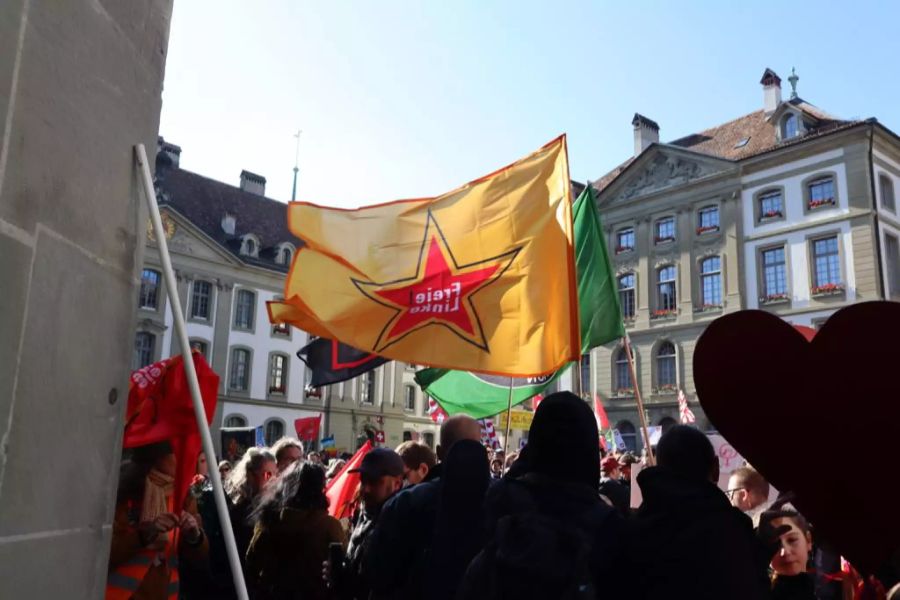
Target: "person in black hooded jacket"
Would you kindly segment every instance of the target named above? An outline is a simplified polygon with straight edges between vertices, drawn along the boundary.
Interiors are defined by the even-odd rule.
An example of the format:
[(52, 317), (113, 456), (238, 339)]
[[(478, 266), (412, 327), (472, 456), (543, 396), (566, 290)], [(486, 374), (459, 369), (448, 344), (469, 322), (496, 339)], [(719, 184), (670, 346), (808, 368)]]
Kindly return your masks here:
[(754, 535), (751, 519), (731, 505), (726, 496), (714, 483), (718, 478), (718, 459), (706, 435), (691, 427), (679, 425), (671, 428), (659, 441), (657, 456), (658, 466), (643, 469), (636, 479), (644, 498), (635, 520), (629, 523), (629, 558), (633, 573), (630, 578), (637, 588), (633, 597), (645, 599), (678, 598), (697, 600), (753, 600), (769, 598), (767, 571), (768, 557)]
[(463, 600), (495, 598), (627, 598), (630, 582), (621, 578), (622, 536), (623, 519), (599, 497), (600, 470), (599, 439), (595, 418), (586, 403), (570, 392), (558, 392), (544, 399), (536, 412), (529, 432), (527, 445), (504, 478), (489, 489), (485, 502), (487, 545), (471, 562), (456, 598)]

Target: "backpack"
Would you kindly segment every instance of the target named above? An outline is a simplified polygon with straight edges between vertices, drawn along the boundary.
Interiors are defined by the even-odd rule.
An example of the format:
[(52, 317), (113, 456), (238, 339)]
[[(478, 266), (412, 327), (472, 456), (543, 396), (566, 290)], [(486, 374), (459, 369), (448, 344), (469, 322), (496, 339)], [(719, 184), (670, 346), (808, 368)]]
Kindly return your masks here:
[(528, 509), (503, 517), (499, 520), (493, 537), (470, 564), (461, 584), (459, 598), (471, 599), (480, 598), (488, 600), (535, 598), (551, 598), (563, 600), (593, 600), (596, 596), (590, 566), (592, 542), (588, 532), (569, 521), (541, 514), (532, 498)]

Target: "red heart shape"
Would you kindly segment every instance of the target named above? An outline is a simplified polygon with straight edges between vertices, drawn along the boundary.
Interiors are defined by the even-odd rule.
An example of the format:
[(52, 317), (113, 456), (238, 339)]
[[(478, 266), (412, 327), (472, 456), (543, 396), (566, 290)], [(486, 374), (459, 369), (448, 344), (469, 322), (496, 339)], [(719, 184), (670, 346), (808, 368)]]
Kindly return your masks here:
[(744, 311), (719, 318), (708, 327), (698, 341), (694, 355), (694, 379), (701, 406), (718, 431), (777, 489), (796, 493), (795, 506), (815, 525), (816, 535), (829, 541), (860, 570), (871, 574), (900, 548), (900, 495), (897, 488), (900, 469), (900, 331), (900, 302), (869, 302), (846, 307), (833, 314), (811, 342), (782, 319), (764, 311)]

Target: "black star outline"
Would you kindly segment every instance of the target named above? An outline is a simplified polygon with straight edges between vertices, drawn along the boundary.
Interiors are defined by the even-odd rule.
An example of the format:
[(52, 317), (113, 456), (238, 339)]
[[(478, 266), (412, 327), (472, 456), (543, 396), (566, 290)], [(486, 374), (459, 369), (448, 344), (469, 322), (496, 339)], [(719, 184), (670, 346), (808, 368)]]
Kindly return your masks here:
[[(394, 315), (389, 319), (379, 334), (371, 352), (380, 352), (422, 328), (434, 325), (443, 326), (462, 340), (490, 354), (489, 346), (485, 337), (480, 317), (473, 303), (473, 296), (501, 277), (513, 262), (522, 248), (521, 246), (495, 256), (463, 265), (459, 265), (431, 209), (427, 213), (426, 226), (416, 265), (416, 272), (412, 277), (383, 282), (374, 282), (351, 278), (353, 283), (361, 293), (378, 304), (395, 311)], [(407, 309), (388, 304), (382, 299), (366, 289), (376, 287), (392, 287), (398, 284), (420, 281), (420, 271), (422, 267), (422, 258), (430, 238), (429, 234), (432, 223), (437, 232), (440, 242), (453, 264), (454, 270), (459, 271), (483, 264), (505, 260), (506, 264), (477, 288), (468, 294), (465, 300), (469, 306), (470, 314), (474, 316), (479, 342), (462, 334), (447, 323), (432, 317), (382, 345), (382, 340), (386, 334)]]

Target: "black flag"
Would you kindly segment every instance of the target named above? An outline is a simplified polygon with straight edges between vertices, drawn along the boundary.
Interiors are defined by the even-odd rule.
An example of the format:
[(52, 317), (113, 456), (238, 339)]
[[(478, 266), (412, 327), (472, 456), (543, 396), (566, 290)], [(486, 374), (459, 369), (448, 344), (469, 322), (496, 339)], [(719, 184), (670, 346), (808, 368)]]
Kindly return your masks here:
[(308, 384), (312, 387), (318, 387), (348, 380), (363, 374), (387, 362), (386, 358), (359, 350), (341, 343), (337, 341), (323, 338), (318, 338), (297, 351), (297, 355), (312, 371), (312, 378)]

